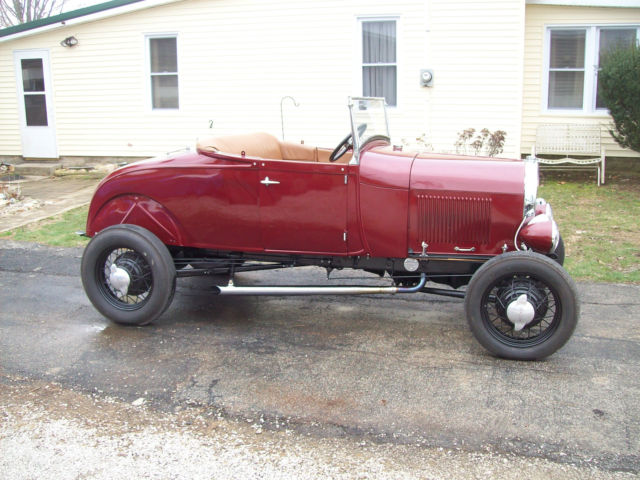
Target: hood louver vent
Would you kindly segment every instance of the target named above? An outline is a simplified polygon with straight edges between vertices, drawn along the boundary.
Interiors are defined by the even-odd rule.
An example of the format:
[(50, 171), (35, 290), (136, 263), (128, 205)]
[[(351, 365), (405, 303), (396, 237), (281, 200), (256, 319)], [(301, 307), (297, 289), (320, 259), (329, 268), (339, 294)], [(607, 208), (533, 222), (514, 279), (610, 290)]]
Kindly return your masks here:
[(490, 242), (490, 232), (491, 198), (477, 195), (440, 195), (418, 194), (418, 226), (419, 240), (423, 240), (430, 244), (457, 244), (466, 243), (483, 245)]

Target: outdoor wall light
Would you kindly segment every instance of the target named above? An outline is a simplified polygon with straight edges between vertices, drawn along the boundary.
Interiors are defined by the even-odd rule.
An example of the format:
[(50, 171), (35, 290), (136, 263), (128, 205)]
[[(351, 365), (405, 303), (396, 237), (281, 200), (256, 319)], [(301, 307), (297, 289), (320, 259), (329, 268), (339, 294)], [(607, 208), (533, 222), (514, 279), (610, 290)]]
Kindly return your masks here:
[(429, 87), (433, 86), (433, 70), (429, 69), (424, 69), (420, 71), (420, 85), (423, 87)]
[(60, 42), (61, 46), (66, 47), (73, 47), (77, 45), (78, 43), (78, 39), (74, 36), (69, 36)]

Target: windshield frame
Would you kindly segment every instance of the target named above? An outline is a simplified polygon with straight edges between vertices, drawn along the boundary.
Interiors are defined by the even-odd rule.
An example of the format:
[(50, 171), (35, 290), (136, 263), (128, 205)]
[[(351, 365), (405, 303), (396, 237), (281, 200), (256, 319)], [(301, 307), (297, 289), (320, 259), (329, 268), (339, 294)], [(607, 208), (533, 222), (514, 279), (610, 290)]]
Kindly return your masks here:
[[(349, 97), (348, 101), (353, 145), (353, 155), (350, 164), (359, 164), (360, 151), (370, 138), (378, 136), (382, 136), (390, 139), (388, 118), (385, 99), (381, 97)], [(363, 111), (372, 112), (376, 115), (375, 122), (364, 122), (367, 116), (358, 113)], [(368, 127), (359, 134), (357, 127), (364, 124)]]

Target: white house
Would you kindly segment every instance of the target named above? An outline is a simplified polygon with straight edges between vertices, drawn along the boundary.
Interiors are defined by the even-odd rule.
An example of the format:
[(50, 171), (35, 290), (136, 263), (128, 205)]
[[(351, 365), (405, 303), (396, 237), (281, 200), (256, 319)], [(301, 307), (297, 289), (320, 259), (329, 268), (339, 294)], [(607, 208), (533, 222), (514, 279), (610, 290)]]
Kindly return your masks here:
[[(349, 131), (346, 101), (348, 95), (385, 96), (390, 107), (389, 118), (395, 143), (423, 136), (437, 151), (454, 151), (457, 134), (468, 127), (506, 130), (505, 156), (529, 154), (538, 123), (587, 123), (608, 125), (610, 120), (596, 95), (599, 49), (616, 42), (640, 39), (640, 1), (632, 0), (420, 0), (277, 0), (115, 0), (0, 31), (0, 159), (98, 157), (145, 157), (193, 144), (197, 138), (213, 134), (266, 131), (287, 139), (331, 147)], [(617, 146), (603, 127), (603, 139), (609, 156), (639, 156)], [(423, 69), (434, 73), (427, 87), (421, 81)]]

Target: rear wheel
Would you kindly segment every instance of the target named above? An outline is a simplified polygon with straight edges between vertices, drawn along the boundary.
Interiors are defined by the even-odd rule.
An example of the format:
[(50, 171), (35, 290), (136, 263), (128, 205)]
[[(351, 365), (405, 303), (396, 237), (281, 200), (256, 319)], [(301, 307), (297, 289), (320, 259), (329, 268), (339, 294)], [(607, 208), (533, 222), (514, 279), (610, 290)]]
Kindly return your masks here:
[(143, 325), (151, 322), (161, 315), (172, 301), (176, 283), (176, 273), (173, 260), (165, 245), (154, 235), (146, 229), (133, 225), (116, 225), (105, 229), (97, 234), (86, 247), (82, 260), (81, 272), (83, 285), (88, 297), (96, 309), (106, 317), (115, 322), (130, 325)]
[(465, 298), (465, 310), (468, 323), (476, 339), (488, 350), (499, 357), (522, 360), (540, 359), (549, 356), (565, 344), (572, 334), (578, 321), (579, 307), (576, 288), (572, 279), (557, 262), (535, 252), (510, 252), (496, 257), (484, 264), (474, 275), (469, 284)]

